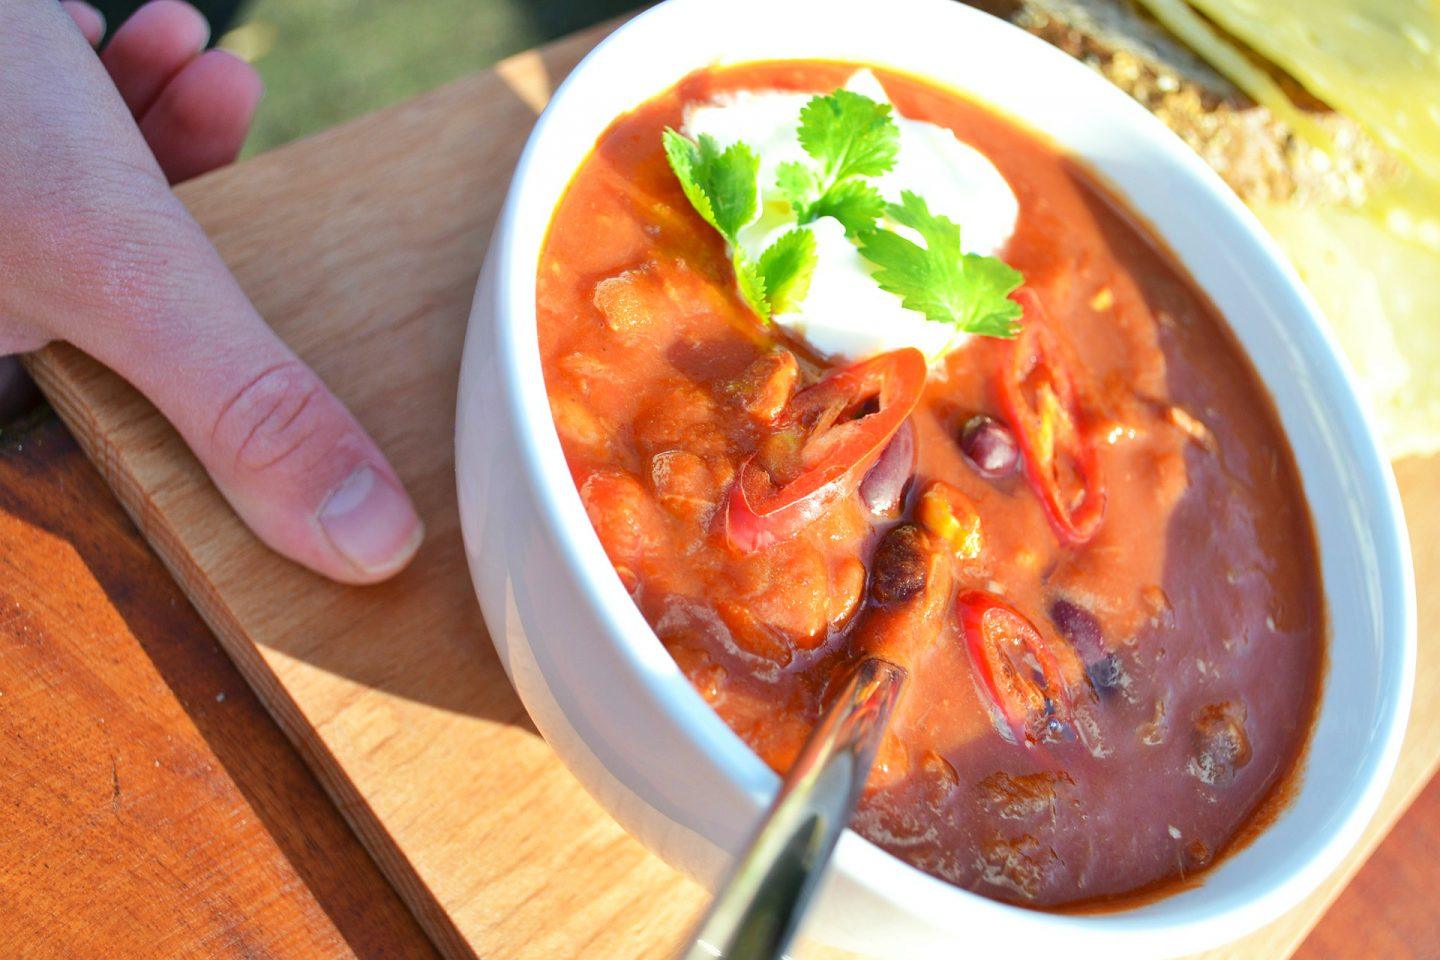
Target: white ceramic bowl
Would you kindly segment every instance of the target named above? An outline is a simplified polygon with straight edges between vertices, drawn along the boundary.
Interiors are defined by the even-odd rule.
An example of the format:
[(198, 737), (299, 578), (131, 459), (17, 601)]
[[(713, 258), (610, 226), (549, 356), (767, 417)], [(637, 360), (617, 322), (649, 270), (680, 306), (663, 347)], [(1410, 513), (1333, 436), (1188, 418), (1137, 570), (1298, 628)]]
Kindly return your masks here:
[(674, 865), (712, 886), (749, 835), (778, 780), (694, 692), (629, 599), (603, 553), (568, 474), (548, 407), (536, 340), (535, 283), (539, 250), (558, 197), (608, 123), (698, 67), (768, 58), (829, 58), (897, 67), (962, 91), (1046, 134), (1108, 180), (1173, 249), (1230, 322), (1274, 398), (1300, 467), (1319, 539), (1332, 636), (1322, 704), (1298, 796), (1271, 827), (1191, 889), (1143, 906), (1104, 915), (1072, 916), (1027, 911), (967, 893), (910, 867), (850, 832), (838, 846), (832, 877), (805, 930), (820, 941), (885, 957), (990, 956), (1024, 943), (1027, 954), (1111, 959), (1168, 957), (1218, 945), (1258, 927), (1294, 904), (1336, 866), (1376, 807), (1397, 756), (1411, 694), (1414, 665), (1414, 590), (1405, 529), (1392, 476), (1335, 344), (1297, 278), (1248, 212), (1202, 162), (1146, 111), (1078, 62), (1014, 27), (948, 0), (670, 0), (637, 17), (593, 51), (555, 94), (523, 153), (480, 278), (466, 343), (458, 412), (458, 482), (465, 543), (487, 625), (507, 671), (539, 729), (578, 778), (625, 828)]

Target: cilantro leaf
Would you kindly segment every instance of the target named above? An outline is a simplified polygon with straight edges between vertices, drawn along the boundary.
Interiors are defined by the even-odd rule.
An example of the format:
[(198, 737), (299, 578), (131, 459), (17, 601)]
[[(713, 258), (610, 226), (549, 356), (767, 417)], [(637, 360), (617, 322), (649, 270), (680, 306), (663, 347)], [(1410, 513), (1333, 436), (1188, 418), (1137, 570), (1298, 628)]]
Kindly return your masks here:
[(703, 134), (695, 142), (669, 127), (662, 134), (663, 146), (670, 166), (694, 209), (729, 242), (736, 281), (743, 298), (762, 319), (769, 319), (774, 312), (793, 310), (806, 295), (817, 258), (813, 234), (798, 228), (783, 234), (764, 251), (757, 262), (752, 260), (738, 244), (738, 232), (756, 219), (759, 213), (758, 159), (749, 146), (739, 141), (722, 150), (711, 136)]
[(841, 182), (833, 187), (811, 205), (809, 212), (811, 221), (824, 216), (831, 216), (842, 224), (848, 237), (855, 239), (873, 226), (886, 208), (885, 200), (876, 188), (866, 180), (854, 179)]
[(962, 277), (969, 287), (968, 310), (956, 324), (968, 333), (1000, 338), (1013, 338), (1018, 334), (1023, 310), (1009, 295), (1023, 283), (1023, 275), (998, 258), (968, 253), (963, 256)]
[[(904, 306), (967, 332), (998, 337), (1015, 336), (1022, 309), (1007, 297), (1023, 280), (1021, 274), (996, 258), (962, 253), (958, 224), (930, 211), (924, 199), (910, 191), (902, 192), (900, 204), (887, 204), (871, 180), (893, 169), (899, 152), (899, 131), (890, 105), (844, 89), (811, 98), (801, 112), (798, 136), (808, 159), (780, 164), (775, 186), (791, 206), (797, 223), (754, 259), (738, 244), (739, 233), (760, 217), (759, 158), (747, 144), (738, 141), (723, 149), (714, 138), (703, 133), (694, 141), (667, 127), (662, 136), (667, 159), (691, 205), (727, 242), (739, 292), (762, 319), (796, 309), (808, 293), (818, 258), (814, 234), (802, 227), (826, 215), (837, 220), (864, 257), (877, 267), (872, 276), (880, 287), (900, 297)], [(886, 213), (896, 223), (918, 233), (924, 245), (878, 223)]]
[(743, 298), (762, 319), (768, 321), (773, 313), (766, 295), (766, 282), (759, 266), (748, 258), (742, 249), (737, 247), (732, 257), (732, 263), (737, 283)]
[(662, 132), (662, 142), (667, 159), (687, 198), (698, 213), (724, 237), (730, 247), (737, 284), (743, 297), (763, 320), (771, 315), (770, 303), (766, 300), (766, 284), (758, 266), (748, 258), (738, 244), (738, 233), (759, 216), (758, 158), (747, 144), (737, 141), (722, 151), (714, 137), (701, 133), (697, 143), (669, 127)]
[(899, 130), (893, 119), (891, 105), (842, 88), (827, 95), (814, 97), (802, 108), (799, 138), (802, 148), (821, 165), (824, 180), (831, 185), (854, 176), (878, 176), (893, 168), (899, 149)]
[(759, 260), (758, 271), (763, 282), (766, 300), (773, 313), (782, 313), (794, 310), (805, 297), (818, 259), (814, 236), (810, 231), (802, 228), (795, 228), (780, 236), (764, 251)]
[(692, 207), (733, 245), (740, 230), (755, 220), (759, 213), (758, 178), (759, 159), (747, 144), (737, 142), (722, 150), (714, 138), (705, 134), (700, 135), (698, 144), (669, 127), (662, 134), (665, 154)]
[(810, 99), (800, 113), (799, 140), (812, 162), (787, 162), (777, 168), (777, 189), (790, 202), (799, 224), (807, 224), (827, 215), (839, 220), (852, 239), (871, 227), (884, 211), (884, 202), (878, 191), (864, 178), (878, 176), (894, 168), (899, 146), (899, 132), (889, 104), (877, 102), (861, 94), (841, 89), (826, 95), (818, 95)]
[(795, 161), (781, 163), (777, 168), (777, 189), (791, 205), (801, 222), (809, 222), (804, 215), (824, 191), (815, 170), (808, 164)]
[(918, 232), (926, 245), (922, 246), (893, 231), (878, 227), (864, 233), (858, 244), (861, 254), (879, 268), (873, 276), (881, 288), (901, 297), (904, 307), (924, 313), (931, 321), (951, 323), (968, 333), (999, 337), (1014, 337), (1017, 331), (1022, 308), (1007, 296), (1023, 282), (1023, 275), (996, 258), (961, 253), (959, 226), (944, 216), (932, 213), (923, 199), (913, 192), (903, 191), (900, 204), (890, 204), (886, 211), (894, 221)]

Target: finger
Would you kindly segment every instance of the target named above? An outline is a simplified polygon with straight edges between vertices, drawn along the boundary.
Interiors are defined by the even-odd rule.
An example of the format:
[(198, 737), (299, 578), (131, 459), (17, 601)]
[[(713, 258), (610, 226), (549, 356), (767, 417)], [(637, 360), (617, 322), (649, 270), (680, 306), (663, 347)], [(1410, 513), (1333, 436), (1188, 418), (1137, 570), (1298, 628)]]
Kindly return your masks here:
[(169, 188), (112, 83), (56, 4), (49, 20), (24, 6), (0, 2), (0, 59), (8, 91), (0, 100), (0, 130), (42, 130), (44, 136), (0, 137), (0, 208), (7, 229), (0, 229), (0, 314), (11, 327), (69, 341), (113, 368), (148, 396), (184, 437), (243, 520), (274, 549), (330, 577), (349, 582), (373, 582), (401, 568), (415, 552), (422, 533), (421, 523), (385, 457), (338, 401), (262, 321), (199, 227)]
[(128, 290), (143, 290), (102, 328), (92, 323), (72, 337), (78, 345), (124, 375), (174, 424), (241, 518), (273, 549), (325, 575), (344, 582), (365, 583), (386, 578), (408, 564), (424, 533), (419, 519), (389, 461), (338, 400), (256, 315), (216, 258), (189, 248), (202, 238), (181, 236), (146, 257), (162, 269), (138, 264), (124, 282)]
[(242, 147), (262, 91), (259, 75), (250, 65), (227, 52), (213, 49), (193, 60), (170, 81), (140, 121), (140, 129), (170, 183), (177, 183), (233, 162)]
[(202, 51), (209, 38), (209, 27), (203, 16), (191, 6), (178, 0), (153, 0), (137, 11), (117, 29), (101, 55), (101, 60), (133, 116), (139, 118), (149, 109), (169, 81)]
[(104, 36), (105, 28), (105, 20), (103, 14), (93, 6), (80, 0), (62, 0), (61, 5), (69, 15), (89, 44), (93, 47), (97, 47)]

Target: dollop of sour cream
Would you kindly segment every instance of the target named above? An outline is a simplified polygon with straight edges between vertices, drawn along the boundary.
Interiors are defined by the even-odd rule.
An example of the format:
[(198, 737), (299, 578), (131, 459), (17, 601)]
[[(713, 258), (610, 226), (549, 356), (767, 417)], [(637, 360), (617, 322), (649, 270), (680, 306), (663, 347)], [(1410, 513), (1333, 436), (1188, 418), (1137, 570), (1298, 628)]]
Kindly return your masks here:
[[(906, 346), (918, 347), (933, 362), (970, 339), (951, 324), (931, 321), (924, 314), (902, 307), (900, 298), (880, 288), (872, 278), (875, 267), (860, 256), (837, 220), (824, 216), (806, 227), (814, 235), (818, 260), (806, 295), (795, 310), (774, 315), (774, 321), (832, 360), (856, 361)], [(1003, 176), (982, 153), (957, 138), (947, 127), (903, 117), (896, 113), (900, 147), (894, 169), (872, 181), (888, 202), (899, 202), (902, 189), (924, 196), (931, 210), (961, 225), (961, 245), (964, 252), (997, 256), (1014, 232), (1019, 203)], [(744, 140), (759, 156), (758, 188), (763, 207), (758, 219), (739, 233), (739, 245), (754, 259), (778, 236), (795, 226), (787, 203), (776, 187), (776, 170), (783, 162), (808, 160), (798, 138), (799, 113), (812, 94), (776, 90), (745, 90), (721, 96), (687, 107), (682, 132), (693, 139), (707, 133), (723, 147)], [(869, 69), (852, 74), (844, 88), (881, 102), (890, 102), (882, 85)]]

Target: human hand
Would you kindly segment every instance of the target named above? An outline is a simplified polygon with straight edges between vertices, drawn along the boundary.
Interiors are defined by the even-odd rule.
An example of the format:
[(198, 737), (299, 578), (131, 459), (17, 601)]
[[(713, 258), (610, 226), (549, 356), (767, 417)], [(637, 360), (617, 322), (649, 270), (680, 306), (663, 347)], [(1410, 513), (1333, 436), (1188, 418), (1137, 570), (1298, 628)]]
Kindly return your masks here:
[(180, 0), (154, 0), (118, 29), (99, 58), (88, 48), (104, 33), (100, 15), (83, 3), (48, 0), (0, 0), (0, 264), (0, 356), (37, 349), (52, 340), (67, 340), (121, 374), (151, 400), (179, 431), (241, 518), (275, 550), (337, 581), (361, 583), (383, 579), (404, 567), (419, 546), (423, 528), (391, 465), (342, 405), (261, 319), (168, 184), (229, 163), (239, 151), (261, 91), (254, 69), (224, 51), (202, 52), (209, 33), (202, 16)]

